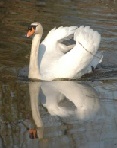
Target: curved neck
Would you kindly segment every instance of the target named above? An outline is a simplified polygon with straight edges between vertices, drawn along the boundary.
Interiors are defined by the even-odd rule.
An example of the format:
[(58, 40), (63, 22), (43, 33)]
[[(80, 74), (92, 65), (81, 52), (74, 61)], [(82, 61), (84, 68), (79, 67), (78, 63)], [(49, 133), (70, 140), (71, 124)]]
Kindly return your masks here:
[(40, 42), (40, 40), (42, 36), (43, 35), (37, 34), (36, 33), (32, 40), (32, 46), (30, 56), (29, 71), (29, 78), (34, 78), (41, 79), (40, 76), (38, 64), (38, 53)]

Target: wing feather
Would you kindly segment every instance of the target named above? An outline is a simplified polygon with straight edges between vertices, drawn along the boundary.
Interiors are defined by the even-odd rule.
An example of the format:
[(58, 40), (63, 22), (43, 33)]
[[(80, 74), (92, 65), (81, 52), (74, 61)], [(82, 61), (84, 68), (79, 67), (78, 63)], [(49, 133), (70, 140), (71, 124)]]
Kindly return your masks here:
[(63, 39), (66, 38), (72, 34), (74, 34), (74, 33), (78, 27), (76, 26), (64, 27), (62, 26), (56, 29), (57, 28), (55, 28), (50, 31), (49, 32), (47, 36), (46, 37), (43, 42), (48, 45), (48, 44), (52, 43), (50, 44), (56, 44), (58, 41)]

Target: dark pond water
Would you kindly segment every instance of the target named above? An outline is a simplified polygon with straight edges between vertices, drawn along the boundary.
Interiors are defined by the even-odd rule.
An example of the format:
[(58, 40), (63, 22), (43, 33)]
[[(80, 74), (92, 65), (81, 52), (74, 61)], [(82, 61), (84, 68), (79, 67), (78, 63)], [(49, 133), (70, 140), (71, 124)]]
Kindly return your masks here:
[[(115, 0), (69, 0), (44, 0), (0, 0), (0, 17), (1, 21), (0, 26), (0, 83), (0, 148), (33, 148), (31, 147), (39, 148), (57, 148), (61, 147), (68, 148), (117, 148), (117, 118), (116, 114), (117, 110), (117, 81), (116, 77), (117, 73), (117, 1)], [(88, 75), (84, 78), (85, 82), (67, 81), (43, 82), (37, 82), (21, 81), (17, 76), (20, 69), (28, 65), (31, 45), (31, 39), (26, 39), (24, 36), (27, 30), (27, 26), (34, 21), (38, 21), (42, 23), (44, 28), (44, 38), (49, 30), (55, 27), (61, 26), (78, 25), (89, 25), (100, 33), (102, 37), (99, 51), (100, 50), (104, 50), (104, 57), (100, 68), (93, 74)]]
[(62, 147), (67, 148), (116, 148), (117, 144), (117, 85), (117, 81), (106, 82), (88, 82), (64, 81), (42, 82), (32, 82), (8, 81), (2, 81), (0, 84), (1, 85), (0, 90), (0, 146), (3, 148), (54, 148), (58, 148)]

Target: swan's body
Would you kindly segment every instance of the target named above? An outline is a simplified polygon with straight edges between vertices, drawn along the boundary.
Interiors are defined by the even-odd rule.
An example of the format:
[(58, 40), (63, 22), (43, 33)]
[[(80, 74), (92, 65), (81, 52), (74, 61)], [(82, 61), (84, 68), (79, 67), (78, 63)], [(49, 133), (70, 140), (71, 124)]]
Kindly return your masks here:
[[(52, 80), (58, 78), (69, 78), (80, 77), (84, 74), (90, 72), (91, 72), (91, 68), (92, 66), (95, 68), (97, 64), (101, 61), (102, 57), (102, 53), (97, 53), (98, 47), (99, 49), (100, 37), (101, 39), (100, 34), (96, 31), (94, 31), (87, 26), (87, 27), (82, 26), (78, 28), (77, 26), (66, 27), (62, 27), (62, 26), (57, 29), (52, 29), (44, 40), (43, 40), (40, 45), (40, 40), (42, 36), (43, 32), (43, 29), (40, 23), (32, 23), (28, 33), (27, 36), (28, 37), (33, 34), (32, 45), (29, 67), (29, 78), (34, 78), (44, 80)], [(72, 35), (73, 37), (77, 44), (73, 45), (67, 46), (61, 43), (62, 40), (65, 40), (71, 37)]]

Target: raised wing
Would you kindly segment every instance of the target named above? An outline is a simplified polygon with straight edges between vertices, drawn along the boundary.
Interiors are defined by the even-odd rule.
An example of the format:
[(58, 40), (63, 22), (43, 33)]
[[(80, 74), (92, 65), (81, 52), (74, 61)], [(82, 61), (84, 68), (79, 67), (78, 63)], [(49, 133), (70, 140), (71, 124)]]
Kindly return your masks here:
[(42, 43), (43, 44), (47, 46), (48, 48), (49, 51), (49, 47), (56, 45), (56, 43), (57, 43), (61, 40), (67, 39), (67, 37), (70, 37), (68, 36), (73, 35), (77, 28), (77, 26), (65, 27), (62, 26), (57, 29), (55, 28), (50, 31), (49, 32), (49, 33), (46, 37)]
[[(99, 46), (101, 36), (100, 35), (97, 31), (94, 31), (87, 26), (86, 27), (82, 26), (76, 30), (76, 31), (74, 35), (74, 39), (76, 40), (76, 46), (67, 53), (61, 57), (58, 61), (58, 62), (55, 67), (54, 72), (55, 70), (56, 77), (60, 78), (73, 78), (78, 72), (80, 77), (81, 75), (81, 71), (89, 66), (92, 62), (93, 58), (97, 58), (99, 60), (95, 60), (99, 62), (100, 61), (102, 57), (100, 55), (99, 58), (96, 54), (97, 51)], [(97, 62), (96, 64), (98, 64)]]

